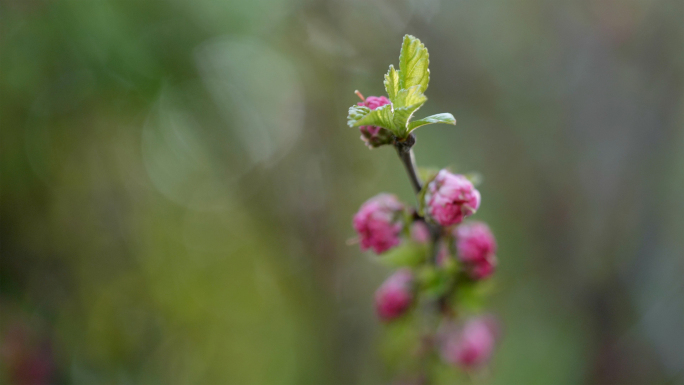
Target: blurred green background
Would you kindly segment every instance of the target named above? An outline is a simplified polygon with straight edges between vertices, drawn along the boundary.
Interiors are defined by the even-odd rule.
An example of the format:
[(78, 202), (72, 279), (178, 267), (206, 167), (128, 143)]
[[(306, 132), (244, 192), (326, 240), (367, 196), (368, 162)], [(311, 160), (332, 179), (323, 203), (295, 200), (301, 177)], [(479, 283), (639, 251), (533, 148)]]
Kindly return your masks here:
[(382, 76), (397, 59), (403, 33), (416, 34), (430, 50), (432, 81), (420, 117), (448, 110), (458, 119), (458, 126), (429, 126), (418, 130), (415, 150), (419, 164), (482, 172), (483, 203), (477, 217), (490, 223), (498, 239), (500, 264), (494, 293), (486, 307), (500, 318), (505, 334), (489, 370), (468, 381), (497, 384), (684, 384), (684, 2), (677, 0), (486, 1), (422, 0), (141, 0), (7, 0), (0, 2), (0, 191), (0, 383), (139, 384), (378, 384), (394, 379), (379, 347), (384, 333), (373, 312), (373, 291), (390, 271), (345, 242), (353, 236), (350, 218), (364, 200), (380, 191), (396, 192), (406, 202), (414, 202), (407, 177), (391, 147), (369, 151), (346, 124), (347, 107), (356, 102), (355, 88), (367, 96), (383, 94)]

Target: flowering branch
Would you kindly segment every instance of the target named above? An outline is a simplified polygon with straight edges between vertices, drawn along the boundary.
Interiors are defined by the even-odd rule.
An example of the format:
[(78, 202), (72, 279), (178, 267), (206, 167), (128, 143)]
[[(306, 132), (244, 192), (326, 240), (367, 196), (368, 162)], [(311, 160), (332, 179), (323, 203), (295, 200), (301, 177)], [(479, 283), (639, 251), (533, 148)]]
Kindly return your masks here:
[(480, 299), (479, 283), (492, 275), (496, 266), (496, 243), (490, 229), (482, 222), (463, 222), (478, 211), (481, 199), (479, 192), (469, 178), (443, 169), (426, 176), (425, 182), (421, 181), (412, 149), (416, 142), (413, 130), (424, 125), (437, 123), (456, 124), (452, 114), (443, 113), (412, 121), (413, 114), (428, 100), (424, 94), (430, 80), (428, 51), (420, 41), (413, 36), (405, 35), (399, 59), (399, 71), (390, 65), (384, 84), (388, 97), (365, 96), (356, 91), (361, 101), (349, 109), (348, 122), (349, 127), (359, 127), (361, 138), (369, 148), (393, 144), (406, 170), (418, 201), (416, 209), (408, 207), (391, 194), (382, 193), (366, 201), (354, 216), (353, 225), (358, 234), (361, 250), (371, 250), (381, 256), (380, 261), (400, 268), (382, 284), (375, 293), (376, 310), (381, 320), (388, 323), (407, 315), (417, 302), (425, 301), (432, 305), (426, 308), (425, 320), (438, 320), (438, 325), (431, 326), (432, 331), (414, 343), (420, 346), (422, 367), (419, 379), (428, 380), (426, 360), (434, 356), (429, 353), (437, 349), (445, 363), (469, 370), (484, 365), (490, 358), (498, 332), (493, 321), (487, 317), (473, 317), (461, 322), (455, 317), (473, 310), (468, 305)]

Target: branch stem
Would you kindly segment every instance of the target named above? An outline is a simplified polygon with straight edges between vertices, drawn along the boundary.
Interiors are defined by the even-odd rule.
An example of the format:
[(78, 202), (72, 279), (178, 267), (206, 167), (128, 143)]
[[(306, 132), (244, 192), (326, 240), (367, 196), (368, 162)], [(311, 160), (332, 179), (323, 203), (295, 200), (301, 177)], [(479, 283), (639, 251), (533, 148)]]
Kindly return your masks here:
[(412, 148), (416, 141), (414, 135), (410, 134), (404, 141), (395, 140), (395, 145), (398, 155), (404, 166), (407, 172), (412, 185), (416, 194), (419, 194), (422, 188), (422, 182), (417, 173), (417, 168)]
[[(403, 164), (406, 170), (413, 188), (416, 194), (419, 195), (422, 189), (423, 183), (418, 175), (415, 159), (412, 148), (416, 142), (415, 136), (411, 134), (403, 141), (396, 140), (394, 144), (399, 157)], [(432, 260), (434, 261), (438, 252), (437, 247), (442, 231), (441, 226), (425, 221), (429, 229), (433, 246), (433, 253)]]
[[(406, 170), (413, 188), (417, 197), (419, 197), (423, 187), (423, 183), (420, 178), (417, 172), (417, 167), (414, 154), (412, 148), (416, 142), (414, 134), (410, 134), (404, 141), (395, 140), (394, 145), (398, 155)], [(421, 351), (422, 372), (418, 380), (421, 385), (425, 385), (430, 384), (431, 380), (428, 367), (430, 349), (433, 348), (433, 340), (437, 326), (431, 326), (429, 332), (423, 336)], [(437, 257), (439, 253), (440, 241), (443, 235), (443, 229), (440, 225), (430, 222), (416, 213), (415, 218), (424, 222), (429, 229), (431, 241), (430, 255), (428, 263), (434, 266), (437, 266)], [(446, 314), (448, 310), (448, 306), (446, 301), (446, 297), (442, 297), (433, 303), (431, 308), (435, 314)]]

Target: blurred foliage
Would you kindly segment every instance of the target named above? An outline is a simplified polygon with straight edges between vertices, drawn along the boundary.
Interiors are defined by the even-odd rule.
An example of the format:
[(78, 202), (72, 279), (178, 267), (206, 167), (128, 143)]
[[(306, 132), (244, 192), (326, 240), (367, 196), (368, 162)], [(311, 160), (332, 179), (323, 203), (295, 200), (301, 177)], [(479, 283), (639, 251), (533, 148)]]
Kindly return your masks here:
[(410, 241), (404, 241), (404, 243), (386, 252), (379, 256), (372, 256), (373, 260), (377, 260), (377, 262), (391, 267), (412, 266), (417, 266), (426, 260), (428, 253), (428, 245)]
[(410, 334), (386, 338), (372, 311), (372, 293), (389, 271), (344, 243), (352, 236), (351, 214), (380, 188), (412, 202), (411, 188), (392, 148), (368, 150), (345, 123), (348, 104), (356, 102), (355, 88), (368, 96), (384, 92), (380, 79), (405, 33), (416, 35), (430, 48), (433, 83), (427, 93), (431, 102), (420, 111), (427, 116), (447, 109), (458, 119), (458, 126), (429, 126), (417, 131), (416, 155), (423, 166), (451, 164), (483, 174), (481, 218), (491, 224), (499, 243), (499, 269), (490, 304), (502, 321), (504, 337), (489, 371), (465, 375), (441, 366), (439, 378), (444, 382), (512, 384), (671, 384), (683, 380), (684, 372), (684, 130), (684, 3), (678, 0), (472, 1), (420, 0), (83, 1), (7, 0), (0, 3), (0, 355), (0, 380), (4, 383), (320, 384), (387, 383)]

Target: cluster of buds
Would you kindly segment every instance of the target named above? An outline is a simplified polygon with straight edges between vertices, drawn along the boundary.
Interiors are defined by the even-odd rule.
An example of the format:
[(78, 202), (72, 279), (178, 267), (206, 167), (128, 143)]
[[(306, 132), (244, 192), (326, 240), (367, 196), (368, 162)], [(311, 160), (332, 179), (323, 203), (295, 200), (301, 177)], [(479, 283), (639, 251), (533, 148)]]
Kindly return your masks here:
[[(460, 285), (471, 285), (490, 277), (496, 268), (496, 241), (488, 226), (481, 222), (464, 220), (475, 213), (480, 204), (480, 193), (465, 176), (454, 174), (443, 168), (426, 186), (421, 204), (425, 215), (421, 216), (418, 211), (409, 207), (392, 194), (382, 193), (371, 198), (363, 204), (354, 217), (353, 224), (362, 250), (371, 250), (382, 258), (396, 249), (418, 244), (430, 247), (414, 248), (415, 252), (426, 254), (419, 264), (398, 269), (377, 289), (375, 296), (376, 313), (383, 322), (390, 322), (406, 315), (421, 298), (421, 289), (428, 292), (436, 274), (447, 283), (438, 297), (443, 303), (454, 297)], [(476, 318), (467, 322), (461, 327), (452, 326), (437, 334), (441, 341), (441, 355), (444, 362), (460, 367), (470, 368), (480, 366), (488, 360), (493, 349), (496, 335), (492, 321)], [(443, 315), (453, 324), (453, 309)], [(433, 273), (425, 275), (425, 270)], [(435, 297), (431, 294), (422, 297)]]

